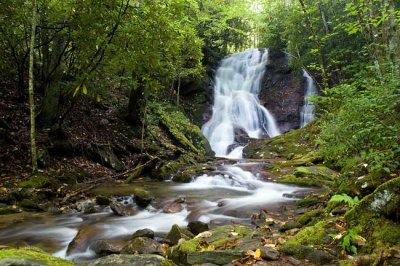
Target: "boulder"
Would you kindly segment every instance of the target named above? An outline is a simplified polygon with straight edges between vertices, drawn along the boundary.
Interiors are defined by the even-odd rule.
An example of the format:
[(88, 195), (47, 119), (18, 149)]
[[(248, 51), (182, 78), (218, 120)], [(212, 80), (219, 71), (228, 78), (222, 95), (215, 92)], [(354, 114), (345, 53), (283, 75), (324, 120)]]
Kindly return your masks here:
[(151, 202), (154, 198), (154, 197), (150, 192), (140, 188), (135, 188), (133, 191), (133, 192), (135, 199), (137, 205), (142, 208), (146, 208)]
[(262, 247), (260, 248), (261, 254), (261, 258), (265, 259), (266, 260), (278, 260), (279, 258), (279, 251), (276, 250), (272, 248), (268, 247)]
[(115, 154), (111, 146), (109, 145), (95, 144), (92, 150), (93, 158), (96, 161), (115, 170), (119, 172), (123, 170), (123, 168), (124, 168), (122, 163)]
[(211, 251), (199, 251), (189, 252), (187, 255), (187, 263), (191, 265), (196, 264), (210, 263), (218, 265), (225, 265), (230, 263), (234, 260), (238, 259), (242, 257), (242, 252), (238, 250), (215, 250)]
[(186, 200), (184, 199), (186, 198), (179, 198), (175, 200), (174, 201), (167, 204), (163, 207), (163, 212), (168, 213), (176, 213), (181, 211), (184, 209)]
[(145, 237), (153, 239), (155, 234), (153, 230), (149, 229), (140, 229), (142, 230), (138, 230), (132, 235), (131, 239), (133, 239), (139, 237)]
[(90, 244), (98, 239), (97, 236), (100, 235), (99, 229), (92, 225), (88, 225), (84, 227), (83, 227), (79, 230), (77, 234), (74, 238), (69, 244), (67, 250), (67, 255), (70, 255), (74, 253), (84, 252)]
[(74, 262), (54, 257), (48, 254), (37, 248), (31, 248), (11, 249), (7, 248), (5, 249), (0, 249), (0, 265), (3, 266), (51, 266), (55, 265), (60, 266), (72, 266), (76, 265)]
[(98, 259), (92, 263), (87, 266), (118, 266), (135, 265), (158, 266), (174, 266), (174, 263), (158, 255), (152, 255), (148, 254), (140, 255), (128, 255), (123, 254), (119, 255), (111, 255)]
[(130, 196), (123, 196), (112, 200), (110, 204), (109, 205), (111, 209), (116, 215), (123, 216), (130, 216), (134, 215), (138, 213), (139, 209), (137, 205), (133, 200), (134, 199)]
[(154, 240), (150, 238), (144, 237), (137, 237), (132, 240), (125, 246), (123, 248), (121, 253), (126, 254), (137, 254), (135, 253), (144, 254), (154, 254), (163, 255), (163, 252), (161, 244)]
[(113, 254), (120, 254), (123, 248), (126, 244), (126, 241), (120, 240), (100, 240), (93, 244), (92, 249), (98, 254), (102, 256)]
[(169, 241), (175, 245), (178, 244), (179, 240), (181, 239), (185, 239), (187, 240), (193, 237), (194, 235), (190, 232), (181, 228), (178, 225), (174, 224), (166, 237)]
[(189, 222), (188, 227), (189, 231), (195, 235), (199, 235), (198, 234), (203, 232), (209, 230), (209, 228), (208, 224), (204, 223), (200, 221), (191, 221), (193, 222)]

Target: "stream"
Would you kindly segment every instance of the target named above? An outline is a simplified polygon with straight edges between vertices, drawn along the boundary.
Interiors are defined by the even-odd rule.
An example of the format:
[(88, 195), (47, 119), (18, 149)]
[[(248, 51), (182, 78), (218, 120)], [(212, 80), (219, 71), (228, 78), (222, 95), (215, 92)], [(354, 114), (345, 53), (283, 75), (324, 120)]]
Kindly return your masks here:
[[(98, 240), (109, 239), (118, 240), (127, 240), (137, 230), (146, 228), (154, 231), (161, 240), (174, 224), (184, 227), (191, 221), (200, 221), (209, 223), (211, 227), (230, 223), (241, 224), (250, 224), (251, 214), (262, 209), (277, 210), (285, 204), (293, 204), (297, 194), (309, 189), (275, 183), (267, 180), (262, 174), (262, 170), (265, 165), (259, 163), (245, 162), (236, 163), (232, 160), (232, 164), (222, 164), (212, 173), (196, 176), (191, 183), (186, 183), (143, 181), (127, 185), (120, 185), (112, 187), (105, 186), (95, 189), (92, 193), (106, 196), (117, 195), (129, 195), (129, 191), (136, 187), (141, 187), (151, 192), (156, 197), (147, 208), (141, 210), (134, 215), (123, 217), (115, 215), (110, 208), (103, 206), (100, 211), (92, 214), (85, 214), (81, 212), (66, 214), (53, 215), (46, 213), (33, 213), (14, 215), (14, 219), (6, 219), (0, 230), (0, 245), (21, 246), (28, 245), (37, 246), (56, 256), (82, 262), (91, 261), (99, 256), (92, 249), (93, 244)], [(68, 246), (80, 230), (85, 230), (85, 249), (67, 254)], [(183, 209), (175, 213), (166, 213), (162, 208), (179, 198), (185, 198)]]
[[(93, 191), (93, 195), (100, 195), (108, 197), (125, 196), (122, 200), (128, 203), (135, 201), (131, 196), (135, 187), (140, 187), (152, 193), (155, 199), (144, 209), (137, 208), (130, 216), (116, 216), (109, 206), (95, 206), (96, 212), (89, 214), (82, 212), (70, 212), (69, 214), (25, 213), (9, 216), (0, 227), (0, 245), (19, 246), (31, 245), (40, 247), (56, 256), (81, 262), (90, 261), (98, 257), (93, 248), (98, 240), (110, 239), (127, 241), (135, 231), (146, 228), (153, 230), (160, 241), (174, 224), (184, 227), (191, 221), (199, 221), (209, 224), (210, 227), (233, 223), (250, 225), (252, 213), (263, 209), (279, 211), (282, 206), (293, 204), (298, 195), (310, 189), (280, 184), (268, 179), (264, 174), (267, 163), (254, 162), (243, 160), (242, 150), (246, 144), (238, 136), (238, 131), (245, 139), (252, 138), (272, 137), (280, 134), (273, 115), (263, 106), (259, 104), (258, 95), (268, 59), (268, 49), (252, 49), (229, 56), (222, 60), (215, 77), (213, 113), (211, 119), (203, 126), (202, 131), (208, 140), (217, 157), (232, 159), (212, 162), (216, 167), (216, 171), (195, 175), (192, 182), (184, 184), (175, 182), (141, 181), (131, 184), (98, 187)], [(177, 210), (170, 212), (164, 209), (176, 200), (180, 202)], [(68, 248), (78, 235), (80, 243), (79, 248), (70, 249)]]

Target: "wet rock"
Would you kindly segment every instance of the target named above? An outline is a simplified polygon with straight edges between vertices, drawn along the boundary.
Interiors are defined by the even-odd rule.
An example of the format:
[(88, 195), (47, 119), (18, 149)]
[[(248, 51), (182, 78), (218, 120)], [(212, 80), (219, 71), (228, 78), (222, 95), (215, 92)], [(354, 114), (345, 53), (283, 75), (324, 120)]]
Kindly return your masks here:
[(183, 229), (176, 225), (177, 224), (173, 225), (171, 229), (167, 235), (166, 238), (167, 239), (172, 243), (175, 245), (178, 244), (179, 240), (182, 239), (186, 239), (186, 240), (191, 238), (195, 236), (189, 231)]
[(156, 254), (163, 255), (163, 251), (160, 243), (150, 238), (144, 237), (137, 237), (132, 240), (125, 246), (123, 248), (121, 253), (126, 254), (137, 254), (135, 253), (144, 254)]
[(154, 197), (150, 192), (140, 188), (135, 188), (133, 191), (134, 197), (135, 195), (135, 200), (137, 205), (142, 208), (146, 208), (151, 202), (154, 198)]
[(120, 240), (98, 240), (92, 247), (92, 249), (98, 254), (102, 256), (113, 254), (117, 254), (121, 253), (122, 249), (126, 245), (126, 241)]
[(267, 247), (261, 247), (260, 249), (261, 253), (261, 257), (266, 260), (278, 260), (280, 255), (278, 251), (274, 249)]
[(208, 224), (204, 223), (200, 221), (191, 221), (193, 222), (189, 222), (188, 227), (189, 231), (195, 235), (199, 235), (198, 234), (203, 232), (209, 230), (209, 228)]
[(153, 230), (149, 229), (140, 229), (142, 230), (137, 230), (132, 236), (131, 238), (133, 239), (139, 237), (145, 237), (153, 239), (154, 238), (154, 234), (155, 234)]
[(215, 250), (213, 251), (191, 252), (188, 253), (187, 258), (187, 263), (192, 265), (194, 264), (213, 263), (211, 264), (224, 265), (230, 263), (234, 260), (242, 257), (242, 252), (237, 250)]
[(108, 197), (99, 195), (99, 196), (96, 197), (96, 203), (99, 205), (108, 205), (110, 204), (112, 200), (109, 198)]
[(179, 212), (183, 210), (185, 206), (184, 203), (187, 201), (183, 198), (179, 198), (173, 201), (174, 202), (169, 203), (163, 207), (163, 212), (168, 213), (175, 213)]
[(90, 244), (98, 239), (97, 237), (100, 233), (99, 229), (92, 225), (87, 225), (79, 230), (79, 231), (75, 237), (69, 244), (67, 250), (67, 255), (74, 254), (72, 253), (84, 252)]
[(259, 95), (260, 102), (273, 114), (279, 127), (283, 132), (291, 129), (298, 128), (300, 124), (300, 113), (299, 111), (303, 104), (304, 100), (304, 87), (306, 83), (302, 76), (300, 71), (296, 71), (289, 66), (287, 55), (282, 52), (271, 49), (269, 51), (269, 58), (264, 76), (262, 82), (261, 89)]
[(99, 209), (97, 205), (96, 207), (96, 202), (92, 200), (82, 200), (84, 201), (80, 201), (75, 204), (75, 207), (77, 211), (82, 212), (87, 214), (91, 213), (95, 213), (95, 212), (99, 211)]
[(302, 264), (302, 263), (301, 261), (296, 259), (292, 257), (289, 257), (287, 258), (289, 263), (294, 266), (298, 266)]
[(18, 208), (15, 208), (8, 206), (4, 207), (0, 207), (0, 215), (11, 214), (13, 214), (21, 212), (22, 210)]
[(114, 198), (110, 204), (111, 211), (112, 210), (116, 215), (123, 216), (131, 216), (137, 214), (139, 210), (138, 207), (131, 196), (122, 196), (124, 197), (119, 197), (115, 199)]
[(124, 255), (112, 255), (108, 256), (98, 259), (94, 262), (89, 264), (88, 266), (118, 266), (135, 265), (158, 266), (174, 266), (175, 264), (159, 255), (152, 255), (148, 254), (140, 255), (128, 255), (122, 254)]

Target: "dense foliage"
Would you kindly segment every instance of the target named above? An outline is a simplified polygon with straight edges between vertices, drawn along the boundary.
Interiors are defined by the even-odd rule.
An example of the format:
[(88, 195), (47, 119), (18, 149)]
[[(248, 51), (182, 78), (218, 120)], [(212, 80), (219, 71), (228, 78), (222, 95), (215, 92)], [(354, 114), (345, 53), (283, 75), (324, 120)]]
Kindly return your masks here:
[(333, 0), (318, 1), (314, 0), (280, 1), (267, 0), (264, 4), (265, 8), (262, 38), (263, 45), (287, 52), (293, 66), (308, 69), (314, 76), (323, 95), (317, 101), (322, 119), (320, 141), (320, 149), (326, 160), (336, 166), (351, 171), (355, 166), (366, 165), (368, 170), (373, 171), (383, 170), (387, 172), (395, 171), (399, 165), (400, 154), (399, 93), (399, 84), (400, 32), (398, 26), (400, 22), (399, 3), (391, 0), (381, 1), (357, 0), (353, 1)]

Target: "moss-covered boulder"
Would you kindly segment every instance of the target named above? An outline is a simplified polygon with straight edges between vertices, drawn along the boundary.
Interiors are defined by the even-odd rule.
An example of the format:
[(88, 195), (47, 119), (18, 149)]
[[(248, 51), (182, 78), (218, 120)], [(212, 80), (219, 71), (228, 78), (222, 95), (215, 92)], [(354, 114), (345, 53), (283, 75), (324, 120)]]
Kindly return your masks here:
[(133, 192), (135, 199), (137, 205), (143, 208), (146, 208), (151, 202), (154, 198), (154, 196), (148, 191), (141, 188), (135, 188), (133, 191)]
[(29, 248), (25, 248), (21, 249), (4, 249), (0, 250), (0, 265), (10, 265), (17, 266), (23, 265), (38, 266), (71, 266), (76, 265), (74, 262), (65, 260), (51, 256), (51, 255), (40, 250), (36, 248), (31, 249)]
[[(246, 239), (251, 238), (252, 230), (245, 226), (228, 225), (218, 227), (204, 233), (190, 240), (182, 241), (177, 245), (172, 247), (168, 250), (168, 256), (175, 262), (184, 264), (188, 263), (188, 257), (192, 262), (195, 261), (199, 264), (204, 263), (210, 263), (210, 261), (200, 254), (196, 253), (207, 251), (210, 257), (218, 257), (218, 252), (212, 252), (217, 250), (226, 256), (227, 260), (238, 256), (241, 251), (240, 244)], [(200, 261), (201, 257), (205, 260)], [(229, 249), (229, 253), (225, 251)], [(229, 263), (230, 261), (224, 263)]]
[(184, 239), (186, 240), (190, 239), (194, 236), (190, 231), (180, 228), (177, 224), (173, 225), (171, 229), (168, 233), (166, 237), (172, 244), (176, 245), (179, 241), (180, 239)]
[(365, 197), (354, 207), (346, 213), (345, 217), (349, 227), (360, 225), (362, 229), (361, 235), (368, 240), (364, 248), (364, 249), (370, 251), (382, 247), (400, 245), (400, 177), (398, 177), (386, 182), (380, 186), (371, 194)]
[(298, 159), (309, 153), (314, 149), (316, 136), (319, 131), (318, 122), (314, 121), (303, 128), (287, 132), (284, 134), (273, 138), (263, 139), (251, 140), (249, 144), (245, 147), (243, 151), (246, 158), (261, 159), (281, 157), (289, 160)]
[(280, 182), (285, 183), (295, 184), (309, 186), (320, 186), (318, 187), (327, 186), (333, 186), (335, 182), (339, 175), (338, 173), (322, 165), (318, 165), (314, 166), (304, 166), (295, 168), (293, 174), (286, 175), (279, 180)]

